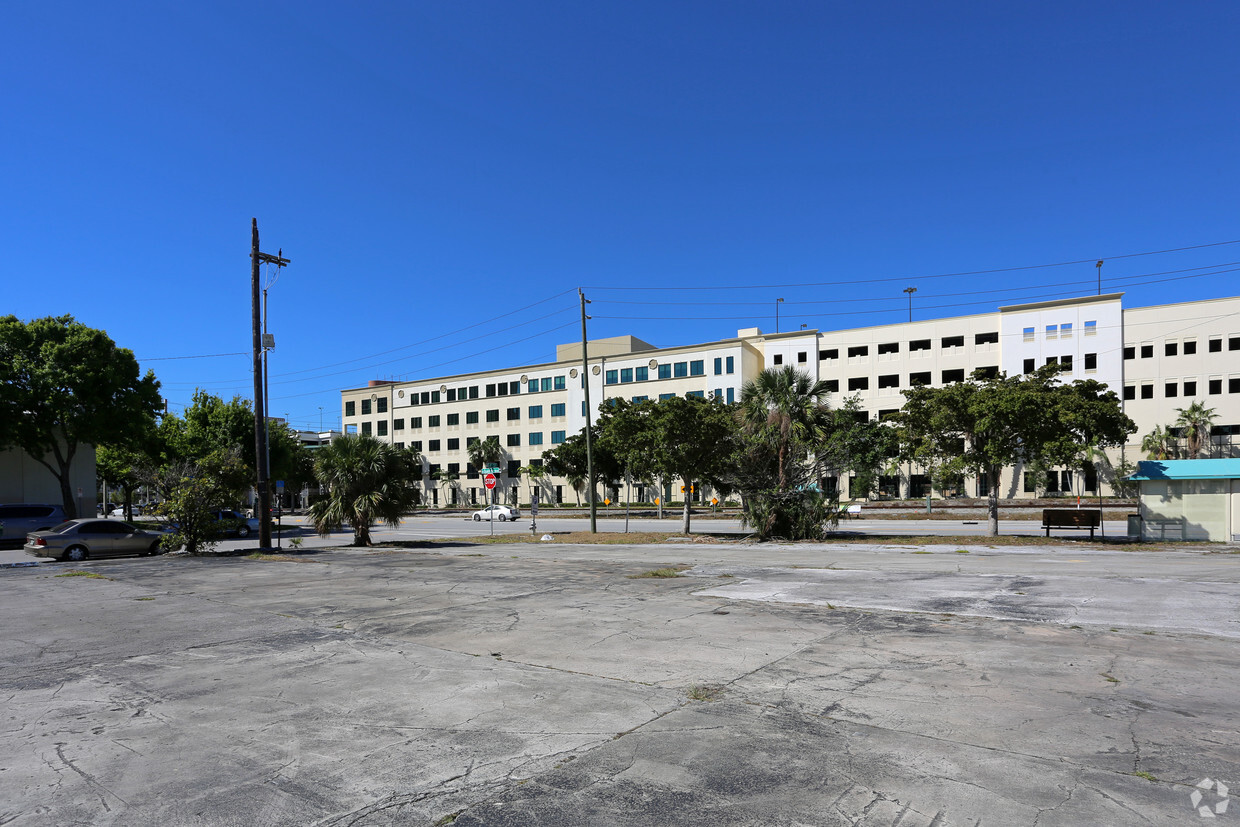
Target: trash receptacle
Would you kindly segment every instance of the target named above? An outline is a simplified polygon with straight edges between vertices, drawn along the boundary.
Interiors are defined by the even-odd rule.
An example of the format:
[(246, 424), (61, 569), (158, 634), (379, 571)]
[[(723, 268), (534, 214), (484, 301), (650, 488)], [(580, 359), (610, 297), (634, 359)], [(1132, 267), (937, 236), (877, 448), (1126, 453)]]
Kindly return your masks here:
[(1127, 517), (1127, 535), (1129, 539), (1136, 540), (1140, 540), (1142, 535), (1142, 522), (1140, 514), (1129, 514)]

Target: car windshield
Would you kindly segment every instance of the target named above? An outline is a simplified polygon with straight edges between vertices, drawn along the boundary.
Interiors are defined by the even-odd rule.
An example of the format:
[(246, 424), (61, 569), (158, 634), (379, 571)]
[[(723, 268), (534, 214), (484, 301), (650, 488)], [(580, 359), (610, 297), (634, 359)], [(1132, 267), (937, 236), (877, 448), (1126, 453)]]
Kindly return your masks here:
[(75, 523), (72, 521), (68, 521), (60, 523), (49, 530), (52, 532), (58, 533), (68, 529), (74, 527)]

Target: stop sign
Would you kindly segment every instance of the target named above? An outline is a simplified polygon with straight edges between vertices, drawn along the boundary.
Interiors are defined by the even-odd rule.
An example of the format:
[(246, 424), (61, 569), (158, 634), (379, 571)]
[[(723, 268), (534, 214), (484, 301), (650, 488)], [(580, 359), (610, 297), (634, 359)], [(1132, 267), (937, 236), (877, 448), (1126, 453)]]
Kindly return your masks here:
[(494, 489), (496, 484), (496, 477), (492, 474), (487, 474), (484, 478), (484, 484), (487, 489)]

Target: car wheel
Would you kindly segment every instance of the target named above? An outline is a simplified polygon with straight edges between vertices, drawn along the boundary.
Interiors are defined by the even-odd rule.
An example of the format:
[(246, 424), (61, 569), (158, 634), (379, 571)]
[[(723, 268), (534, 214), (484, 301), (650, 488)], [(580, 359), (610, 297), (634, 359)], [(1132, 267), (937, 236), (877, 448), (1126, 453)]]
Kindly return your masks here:
[(501, 523), (502, 522), (506, 521), (507, 519), (506, 515), (502, 514), (498, 514), (498, 519)]
[(160, 552), (160, 548), (161, 542), (158, 540), (152, 543), (148, 551), (148, 556), (157, 556)]
[(64, 551), (62, 558), (64, 560), (78, 562), (86, 560), (89, 556), (86, 548), (82, 546), (72, 546)]
[(246, 525), (241, 525), (237, 530), (237, 536), (240, 538), (245, 538), (249, 536), (250, 532), (250, 528)]
[(474, 514), (473, 516), (473, 520), (476, 521), (481, 521), (481, 518), (479, 514)]

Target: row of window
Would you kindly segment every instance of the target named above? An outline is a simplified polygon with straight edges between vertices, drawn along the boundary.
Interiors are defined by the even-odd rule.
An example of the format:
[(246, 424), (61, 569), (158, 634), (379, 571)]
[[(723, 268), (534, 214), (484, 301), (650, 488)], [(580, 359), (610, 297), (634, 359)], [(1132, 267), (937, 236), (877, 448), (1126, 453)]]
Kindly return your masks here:
[[(701, 376), (705, 375), (705, 360), (693, 360), (656, 365), (656, 379), (665, 379)], [(638, 367), (607, 370), (605, 376), (605, 384), (609, 385), (648, 381), (650, 377), (650, 369), (647, 365)], [(731, 356), (714, 358), (714, 375), (734, 374), (735, 370), (735, 359)]]
[[(442, 450), (457, 451), (461, 450), (461, 440), (457, 437), (444, 439), (435, 439), (410, 441), (409, 446), (421, 453), (424, 445), (427, 452), (438, 452)], [(540, 446), (544, 444), (544, 432), (528, 432), (526, 445), (533, 446)], [(518, 433), (510, 433), (505, 436), (505, 447), (522, 447), (522, 435)], [(555, 430), (550, 432), (550, 444), (557, 445), (564, 442), (566, 438), (566, 430)], [(387, 436), (386, 422), (379, 421), (377, 425), (377, 436)], [(479, 441), (479, 437), (468, 437), (465, 444), (466, 450)], [(371, 422), (363, 422), (361, 433), (371, 434)], [(397, 441), (397, 447), (404, 447), (406, 443)]]
[[(1069, 339), (1073, 337), (1073, 326), (1070, 322), (1060, 324), (1046, 325), (1044, 330), (1046, 340)], [(1084, 336), (1094, 336), (1097, 332), (1097, 320), (1084, 321)], [(1033, 342), (1036, 338), (1036, 327), (1025, 327), (1022, 331), (1024, 342)]]
[[(1068, 373), (1073, 369), (1074, 359), (1073, 355), (1068, 354), (1059, 357), (1053, 356), (1045, 357), (1045, 365), (1058, 364), (1063, 366)], [(1084, 358), (1084, 368), (1087, 372), (1097, 370), (1097, 353), (1085, 353)], [(1028, 375), (1036, 370), (1036, 359), (1028, 358), (1023, 360), (1023, 372)]]
[[(458, 426), (460, 422), (460, 413), (449, 413), (445, 415), (430, 415), (425, 418), (427, 428), (438, 428), (446, 418), (446, 426)], [(563, 418), (566, 414), (566, 403), (550, 404), (550, 416)], [(530, 405), (527, 410), (528, 419), (541, 419), (543, 415), (544, 405)], [(521, 407), (514, 407), (505, 409), (505, 421), (519, 421), (521, 417)], [(500, 409), (490, 409), (485, 411), (485, 422), (500, 422)], [(479, 423), (479, 411), (469, 411), (465, 413), (466, 425)], [(423, 416), (409, 417), (409, 429), (421, 429), (423, 425)], [(406, 420), (402, 418), (395, 418), (392, 425), (393, 430), (404, 430)]]
[[(1169, 341), (1164, 343), (1164, 356), (1171, 357), (1179, 355), (1182, 351), (1183, 355), (1193, 355), (1197, 353), (1197, 342), (1193, 339), (1187, 339), (1182, 342)], [(1222, 337), (1208, 339), (1208, 352), (1214, 353), (1223, 352), (1223, 341)], [(1140, 355), (1142, 359), (1153, 358), (1155, 347), (1151, 342), (1140, 345)], [(1123, 350), (1123, 359), (1130, 360), (1137, 358), (1137, 345), (1126, 345)], [(1232, 351), (1240, 351), (1240, 336), (1230, 336), (1227, 341), (1227, 350)]]
[[(1164, 386), (1164, 398), (1189, 397), (1197, 396), (1199, 383), (1195, 380), (1185, 380), (1181, 383), (1176, 381), (1165, 381)], [(1123, 400), (1129, 400), (1142, 399), (1155, 399), (1155, 384), (1151, 383), (1124, 385), (1123, 392)], [(1214, 377), (1207, 380), (1207, 394), (1212, 395), (1223, 394), (1223, 379), (1219, 377)], [(1227, 378), (1227, 390), (1229, 394), (1240, 393), (1240, 375)]]
[[(929, 385), (933, 383), (932, 371), (914, 372), (908, 375), (908, 386), (912, 387)], [(947, 384), (962, 382), (966, 379), (966, 369), (951, 369), (941, 371), (941, 384)], [(897, 388), (901, 386), (899, 373), (877, 376), (877, 385), (878, 389)], [(864, 377), (852, 377), (847, 380), (847, 390), (852, 391), (862, 391), (870, 389), (870, 378)], [(985, 366), (969, 372), (987, 378), (998, 376), (998, 366)], [(823, 380), (828, 391), (834, 393), (840, 391), (840, 381), (836, 379)]]
[[(941, 337), (940, 344), (941, 349), (950, 350), (964, 347), (966, 339), (963, 335)], [(998, 332), (974, 333), (974, 345), (998, 344), (999, 336)], [(908, 347), (909, 353), (932, 350), (932, 339), (909, 340)], [(891, 355), (900, 353), (900, 342), (878, 343), (876, 350), (879, 355)], [(869, 356), (869, 345), (859, 345), (846, 348), (847, 357), (852, 359)], [(840, 358), (840, 350), (836, 348), (819, 350), (818, 357), (820, 361), (836, 360)], [(805, 363), (809, 354), (805, 352), (797, 352), (797, 363)], [(782, 364), (781, 355), (775, 354), (774, 364)]]

